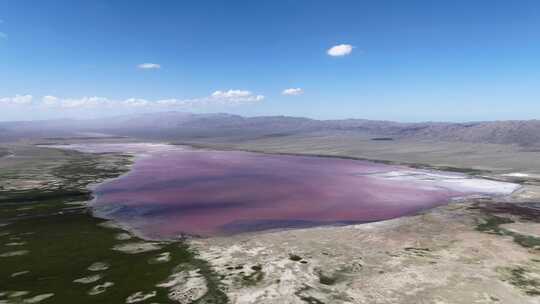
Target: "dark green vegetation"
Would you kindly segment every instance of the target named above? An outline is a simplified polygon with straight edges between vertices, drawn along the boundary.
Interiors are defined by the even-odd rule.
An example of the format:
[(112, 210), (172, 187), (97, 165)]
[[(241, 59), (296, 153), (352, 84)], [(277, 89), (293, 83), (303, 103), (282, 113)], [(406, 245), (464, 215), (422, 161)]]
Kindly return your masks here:
[(325, 303), (312, 296), (302, 295), (298, 295), (299, 298), (303, 301), (309, 304), (323, 304)]
[[(168, 297), (169, 289), (155, 286), (167, 281), (173, 272), (183, 269), (196, 269), (206, 280), (208, 291), (197, 303), (224, 303), (228, 300), (220, 288), (220, 282), (207, 263), (199, 258), (182, 242), (155, 243), (155, 250), (137, 253), (129, 253), (111, 249), (116, 245), (145, 242), (135, 237), (116, 238), (122, 234), (126, 236), (125, 231), (100, 224), (106, 221), (92, 217), (85, 205), (73, 204), (91, 199), (91, 193), (85, 188), (89, 184), (117, 176), (125, 172), (130, 161), (128, 157), (120, 155), (91, 155), (74, 152), (57, 152), (61, 155), (46, 168), (35, 172), (24, 162), (1, 171), (4, 187), (9, 179), (10, 186), (0, 188), (0, 223), (8, 224), (0, 227), (0, 303), (18, 303), (38, 295), (55, 294), (40, 303), (125, 303), (127, 298), (137, 292), (148, 294), (155, 292), (155, 296), (141, 303), (157, 302), (162, 303), (172, 302)], [(113, 283), (100, 294), (91, 295), (96, 286), (108, 282)], [(98, 280), (90, 283), (73, 282), (79, 279), (100, 275)], [(93, 271), (88, 269), (93, 263), (102, 263), (108, 267)], [(30, 182), (40, 186), (16, 189), (17, 183), (25, 186)], [(156, 256), (170, 253), (170, 259), (159, 261)]]
[(242, 278), (243, 282), (242, 283), (247, 286), (251, 286), (255, 285), (259, 282), (264, 278), (264, 273), (262, 270), (262, 266), (260, 265), (255, 265), (250, 268), (254, 271), (248, 275), (244, 275)]
[[(18, 219), (27, 219), (48, 216), (58, 213), (69, 213), (85, 207), (72, 206), (68, 203), (83, 202), (91, 200), (91, 193), (86, 187), (90, 184), (100, 182), (106, 179), (117, 177), (128, 170), (128, 166), (131, 162), (129, 156), (121, 155), (97, 155), (83, 154), (78, 152), (54, 150), (51, 154), (58, 159), (48, 159), (44, 160), (45, 165), (38, 167), (40, 154), (46, 154), (48, 149), (39, 149), (33, 153), (26, 151), (20, 152), (26, 160), (20, 164), (1, 171), (0, 175), (4, 183), (9, 180), (10, 188), (0, 184), (0, 220), (9, 222)], [(35, 186), (29, 187), (23, 187), (29, 183)]]
[[(225, 303), (225, 296), (217, 291), (219, 282), (215, 279), (208, 266), (185, 247), (177, 244), (165, 244), (161, 250), (135, 254), (124, 253), (110, 250), (114, 246), (122, 242), (115, 240), (115, 230), (98, 226), (101, 221), (84, 214), (70, 214), (19, 221), (2, 230), (11, 234), (2, 237), (2, 243), (24, 242), (24, 246), (16, 246), (16, 250), (22, 249), (30, 251), (25, 255), (2, 258), (0, 272), (3, 291), (30, 291), (32, 295), (51, 293), (56, 294), (48, 302), (53, 303), (124, 303), (127, 297), (140, 290), (146, 293), (156, 290), (157, 294), (152, 300), (168, 303), (167, 289), (154, 286), (166, 280), (176, 264), (194, 264), (206, 278), (211, 292), (207, 296), (207, 300), (214, 299), (214, 303)], [(106, 292), (93, 296), (87, 295), (92, 287), (104, 282), (113, 282), (114, 286), (108, 288)], [(104, 278), (92, 284), (73, 283), (74, 280), (100, 273)], [(151, 259), (162, 252), (171, 252), (171, 261), (164, 263), (150, 263)], [(97, 273), (86, 269), (95, 262), (101, 262), (111, 265), (109, 269)], [(11, 274), (28, 270), (30, 272), (12, 278)]]
[(326, 274), (321, 271), (320, 271), (317, 273), (319, 278), (319, 283), (326, 285), (334, 285), (337, 281), (337, 277), (335, 276), (331, 276)]
[(504, 236), (508, 236), (512, 237), (514, 242), (524, 247), (536, 250), (540, 250), (540, 238), (522, 234), (499, 227), (503, 224), (515, 223), (515, 221), (508, 216), (512, 215), (518, 217), (521, 221), (540, 222), (540, 210), (535, 208), (531, 208), (525, 204), (497, 203), (483, 204), (481, 203), (471, 208), (480, 210), (485, 214), (483, 221), (477, 225), (476, 230), (484, 232)]
[(532, 277), (530, 272), (526, 268), (519, 266), (515, 267), (511, 267), (499, 269), (499, 271), (504, 273), (509, 283), (523, 290), (527, 294), (533, 296), (540, 296), (540, 280), (534, 277)]
[(293, 261), (301, 261), (302, 259), (303, 258), (299, 256), (294, 254), (289, 254), (289, 259)]
[[(537, 252), (540, 251), (540, 238), (528, 235), (521, 234), (501, 227), (501, 225), (516, 222), (513, 218), (517, 218), (521, 221), (530, 222), (540, 222), (540, 211), (529, 204), (495, 203), (477, 203), (472, 209), (480, 210), (483, 214), (483, 221), (476, 225), (476, 229), (479, 231), (492, 234), (511, 237), (515, 243), (519, 245)], [(520, 289), (529, 296), (540, 296), (540, 280), (536, 277), (537, 270), (523, 265), (518, 266), (504, 267), (497, 270), (503, 275), (504, 280)], [(537, 262), (533, 258), (532, 263)]]
[(514, 221), (505, 217), (496, 216), (492, 215), (489, 215), (485, 217), (484, 222), (478, 224), (476, 228), (479, 231), (500, 235), (504, 235), (504, 229), (501, 228), (500, 225), (509, 223), (513, 223)]
[(301, 289), (295, 292), (295, 295), (299, 298), (304, 302), (310, 304), (325, 304), (325, 303), (318, 299), (306, 293), (308, 292), (312, 289), (310, 286), (306, 285), (303, 285), (305, 286)]

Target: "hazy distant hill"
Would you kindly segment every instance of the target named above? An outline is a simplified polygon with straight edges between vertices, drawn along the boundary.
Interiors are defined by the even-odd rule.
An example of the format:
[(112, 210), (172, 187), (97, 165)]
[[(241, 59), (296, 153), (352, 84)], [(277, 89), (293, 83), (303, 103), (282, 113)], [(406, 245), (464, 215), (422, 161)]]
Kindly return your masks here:
[(422, 138), (438, 139), (448, 141), (459, 141), (489, 143), (516, 144), (524, 146), (536, 146), (540, 144), (540, 121), (536, 120), (530, 121), (502, 121), (474, 123), (456, 124), (428, 125), (411, 133), (410, 136)]
[(516, 144), (526, 147), (540, 146), (540, 120), (522, 121), (503, 121), (460, 123), (439, 123), (435, 122), (415, 123), (402, 123), (387, 121), (378, 121), (358, 119), (334, 120), (317, 120), (298, 117), (276, 116), (248, 117), (221, 113), (213, 114), (197, 114), (178, 112), (163, 112), (102, 119), (82, 120), (60, 120), (25, 122), (0, 122), (0, 140), (7, 141), (23, 137), (73, 136), (81, 132), (95, 132), (147, 138), (185, 140), (196, 138), (218, 138), (239, 140), (263, 137), (273, 137), (325, 131), (341, 131), (356, 132), (375, 137), (421, 139), (486, 143)]

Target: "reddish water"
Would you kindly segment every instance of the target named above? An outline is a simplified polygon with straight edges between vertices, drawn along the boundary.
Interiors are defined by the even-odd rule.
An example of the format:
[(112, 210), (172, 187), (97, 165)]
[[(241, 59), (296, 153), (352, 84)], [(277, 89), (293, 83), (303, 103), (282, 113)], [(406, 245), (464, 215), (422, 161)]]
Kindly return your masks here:
[(385, 179), (372, 174), (412, 169), (361, 161), (314, 157), (270, 155), (242, 152), (184, 151), (160, 151), (138, 160), (129, 174), (101, 185), (96, 190), (97, 197), (93, 205), (96, 214), (119, 221), (149, 237), (169, 238), (184, 234), (207, 236), (277, 228), (304, 227), (318, 225), (357, 223), (389, 219), (446, 203), (451, 198), (464, 193), (442, 188), (424, 186), (412, 181)]

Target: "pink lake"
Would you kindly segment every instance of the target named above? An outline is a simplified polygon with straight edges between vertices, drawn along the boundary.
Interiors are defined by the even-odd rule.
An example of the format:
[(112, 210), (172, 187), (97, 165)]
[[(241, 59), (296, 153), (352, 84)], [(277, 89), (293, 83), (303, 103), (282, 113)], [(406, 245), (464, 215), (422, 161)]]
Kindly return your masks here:
[(92, 207), (97, 216), (114, 220), (147, 237), (161, 239), (175, 238), (181, 235), (211, 236), (272, 229), (297, 228), (324, 225), (339, 225), (379, 221), (416, 213), (424, 209), (446, 204), (452, 199), (474, 194), (497, 195), (506, 194), (516, 190), (512, 184), (470, 178), (461, 174), (413, 169), (402, 166), (387, 165), (365, 161), (320, 157), (273, 155), (244, 152), (184, 150), (180, 149), (157, 149), (138, 158), (130, 172), (116, 179), (111, 180), (97, 186)]

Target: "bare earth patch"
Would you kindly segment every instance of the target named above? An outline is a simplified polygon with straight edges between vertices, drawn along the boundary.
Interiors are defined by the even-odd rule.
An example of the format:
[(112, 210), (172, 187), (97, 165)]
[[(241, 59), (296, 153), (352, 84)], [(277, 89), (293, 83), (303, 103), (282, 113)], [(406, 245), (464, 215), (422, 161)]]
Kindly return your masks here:
[(83, 284), (87, 284), (95, 282), (101, 279), (103, 276), (99, 274), (95, 274), (97, 275), (93, 275), (84, 277), (77, 279), (76, 279), (72, 282)]
[[(540, 271), (530, 265), (532, 259), (540, 259), (540, 252), (518, 245), (509, 237), (476, 231), (475, 226), (480, 215), (466, 203), (456, 203), (431, 210), (419, 215), (381, 222), (345, 227), (325, 227), (201, 239), (191, 240), (191, 245), (197, 248), (202, 257), (208, 260), (222, 277), (231, 303), (420, 303), (450, 303), (454, 304), (485, 303), (539, 303), (540, 299), (534, 295), (534, 283), (525, 290), (513, 284), (501, 270), (510, 267), (524, 267), (524, 281), (540, 275)], [(243, 279), (253, 273), (252, 267), (256, 265), (262, 274), (255, 282)]]
[(88, 293), (90, 295), (97, 295), (106, 292), (106, 291), (108, 288), (113, 286), (115, 284), (112, 282), (105, 282), (105, 283), (94, 286)]
[(26, 299), (25, 299), (23, 303), (38, 303), (54, 296), (54, 294), (52, 293), (46, 293), (48, 294), (43, 294), (37, 295), (33, 297)]
[(109, 267), (110, 266), (106, 263), (102, 262), (96, 262), (94, 263), (88, 267), (89, 272), (90, 271), (95, 271), (93, 272), (99, 271), (103, 271), (108, 269)]
[(121, 244), (117, 245), (112, 248), (114, 250), (119, 251), (130, 254), (134, 254), (151, 251), (162, 249), (160, 245), (156, 243), (142, 242), (136, 242), (134, 243), (129, 243)]
[(208, 290), (207, 284), (205, 278), (200, 274), (198, 269), (190, 269), (192, 270), (184, 269), (184, 265), (179, 265), (175, 273), (170, 276), (167, 281), (166, 281), (155, 286), (162, 288), (168, 288), (169, 292), (168, 295), (170, 299), (176, 302), (186, 304), (194, 302), (204, 296)]
[(532, 223), (514, 222), (516, 223), (512, 223), (504, 224), (500, 225), (501, 228), (521, 234), (536, 237), (540, 237), (540, 223)]
[(9, 257), (19, 256), (28, 254), (30, 252), (27, 250), (19, 250), (17, 251), (13, 251), (7, 252), (0, 254), (0, 257), (4, 258)]
[(156, 291), (154, 291), (147, 293), (141, 292), (137, 292), (131, 295), (126, 299), (126, 303), (135, 303), (142, 302), (148, 299), (156, 296)]

